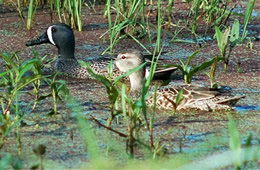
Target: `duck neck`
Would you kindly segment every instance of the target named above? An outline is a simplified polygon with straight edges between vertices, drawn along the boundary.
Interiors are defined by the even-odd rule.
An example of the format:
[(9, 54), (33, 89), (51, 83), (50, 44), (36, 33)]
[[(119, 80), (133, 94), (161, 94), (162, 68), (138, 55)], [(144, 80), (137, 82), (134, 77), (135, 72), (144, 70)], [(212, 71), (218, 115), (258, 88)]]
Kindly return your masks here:
[(65, 48), (63, 47), (58, 47), (58, 52), (61, 58), (64, 59), (75, 59), (74, 54), (75, 50), (75, 46), (70, 46)]
[(145, 74), (144, 69), (142, 69), (138, 71), (129, 75), (130, 82), (131, 86), (131, 94), (141, 94), (141, 92), (143, 81)]
[(62, 59), (75, 59), (74, 55), (75, 49), (75, 43), (74, 34), (72, 34), (70, 39), (66, 40), (62, 40), (62, 39), (57, 41), (57, 46), (59, 54), (60, 55)]

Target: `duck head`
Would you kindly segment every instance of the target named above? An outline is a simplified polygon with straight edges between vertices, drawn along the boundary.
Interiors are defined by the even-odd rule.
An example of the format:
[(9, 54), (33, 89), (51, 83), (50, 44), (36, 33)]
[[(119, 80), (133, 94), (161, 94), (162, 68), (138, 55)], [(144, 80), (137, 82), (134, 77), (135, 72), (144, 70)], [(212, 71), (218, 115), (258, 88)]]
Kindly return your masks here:
[[(139, 50), (129, 50), (119, 54), (116, 59), (116, 65), (120, 71), (125, 72), (126, 72), (144, 63), (145, 62), (144, 57)], [(134, 96), (139, 96), (142, 87), (142, 83), (145, 75), (145, 67), (144, 67), (139, 70), (129, 75), (130, 82), (131, 86), (131, 95)]]
[(59, 24), (55, 24), (48, 27), (44, 33), (40, 36), (34, 39), (27, 42), (26, 45), (27, 46), (32, 46), (47, 43), (49, 43), (57, 47), (58, 49), (58, 51), (62, 58), (74, 58), (75, 44), (75, 40), (73, 30), (67, 25), (63, 23), (57, 23)]
[(120, 71), (125, 72), (129, 71), (129, 70), (134, 68), (144, 63), (145, 61), (143, 56), (141, 52), (137, 50), (131, 49), (130, 50), (123, 52), (119, 54), (118, 55), (116, 59), (116, 65), (119, 69)]

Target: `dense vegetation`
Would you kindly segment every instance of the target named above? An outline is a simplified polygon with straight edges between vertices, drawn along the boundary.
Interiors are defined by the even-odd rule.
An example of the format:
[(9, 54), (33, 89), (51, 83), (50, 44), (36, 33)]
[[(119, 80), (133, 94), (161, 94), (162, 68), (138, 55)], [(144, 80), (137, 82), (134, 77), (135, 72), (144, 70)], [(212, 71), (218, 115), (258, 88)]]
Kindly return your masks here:
[[(165, 156), (160, 141), (154, 141), (153, 127), (154, 121), (155, 107), (148, 113), (145, 102), (146, 95), (153, 77), (157, 62), (162, 51), (162, 34), (166, 34), (172, 37), (172, 42), (183, 41), (177, 36), (183, 31), (189, 31), (195, 38), (199, 38), (198, 31), (198, 22), (204, 23), (207, 28), (205, 34), (207, 33), (208, 29), (215, 31), (215, 35), (220, 53), (210, 60), (195, 66), (191, 64), (192, 59), (199, 53), (202, 47), (195, 50), (193, 54), (188, 57), (187, 62), (180, 58), (180, 64), (174, 65), (183, 73), (184, 83), (192, 83), (192, 77), (197, 73), (203, 71), (208, 75), (211, 83), (211, 88), (216, 88), (217, 84), (214, 82), (214, 78), (218, 61), (224, 63), (224, 72), (227, 72), (227, 68), (230, 58), (230, 54), (236, 45), (245, 41), (247, 36), (247, 28), (256, 0), (248, 0), (248, 5), (244, 16), (242, 34), (240, 34), (240, 23), (236, 18), (237, 14), (233, 10), (236, 4), (229, 0), (222, 1), (220, 0), (188, 0), (184, 2), (191, 7), (187, 14), (188, 19), (184, 20), (175, 21), (174, 16), (174, 0), (165, 1), (129, 0), (106, 0), (105, 5), (104, 16), (107, 17), (109, 28), (104, 35), (108, 34), (110, 44), (104, 53), (113, 53), (115, 45), (125, 38), (131, 38), (148, 52), (153, 54), (153, 61), (151, 67), (151, 75), (144, 84), (141, 97), (134, 101), (127, 93), (126, 86), (120, 82), (121, 79), (143, 67), (143, 65), (130, 71), (114, 80), (111, 80), (96, 74), (83, 61), (81, 64), (88, 68), (89, 73), (105, 86), (110, 103), (110, 117), (105, 125), (94, 118), (92, 120), (109, 131), (113, 132), (126, 139), (126, 151), (130, 158), (135, 158), (135, 152), (136, 148), (142, 148), (148, 157), (144, 162), (139, 161), (137, 165), (131, 164), (131, 161), (138, 161), (133, 159), (129, 160), (128, 168), (144, 167), (152, 159), (157, 160), (152, 163), (156, 167), (166, 168), (186, 165), (191, 158), (182, 157), (159, 160)], [(21, 148), (20, 132), (21, 121), (28, 115), (32, 113), (41, 100), (52, 98), (53, 104), (53, 108), (48, 114), (54, 115), (58, 114), (57, 106), (60, 100), (65, 101), (75, 116), (83, 137), (89, 149), (90, 154), (93, 155), (91, 160), (94, 168), (99, 167), (117, 167), (117, 162), (111, 162), (101, 154), (101, 149), (96, 145), (95, 136), (87, 119), (83, 116), (81, 108), (70, 94), (65, 82), (61, 80), (55, 80), (58, 73), (53, 76), (48, 76), (42, 75), (42, 63), (46, 57), (39, 57), (37, 52), (34, 51), (35, 58), (24, 62), (20, 61), (17, 53), (0, 52), (1, 59), (4, 61), (5, 72), (0, 73), (0, 80), (1, 88), (0, 101), (2, 109), (1, 120), (1, 136), (0, 147), (1, 149), (8, 140), (8, 135), (12, 132), (16, 134), (17, 142), (17, 147)], [(50, 17), (57, 16), (59, 21), (67, 23), (73, 28), (82, 31), (82, 9), (95, 9), (95, 1), (69, 0), (9, 0), (8, 2), (0, 1), (0, 3), (9, 3), (16, 7), (18, 13), (21, 19), (28, 30), (33, 27), (34, 19), (39, 8), (43, 8), (50, 11)], [(252, 145), (252, 137), (250, 134), (245, 147), (241, 147), (239, 133), (234, 121), (229, 114), (229, 131), (230, 137), (229, 146), (232, 151), (232, 158), (227, 155), (222, 156), (233, 161), (233, 165), (237, 169), (256, 166), (255, 164), (259, 159), (259, 141), (257, 146)], [(20, 109), (19, 103), (20, 89), (32, 89), (30, 94), (34, 96), (34, 100), (26, 106), (26, 109)], [(10, 165), (14, 168), (21, 168), (21, 162), (15, 160), (15, 156), (7, 155), (0, 160), (0, 166), (7, 167)], [(122, 133), (111, 128), (114, 119), (119, 115), (123, 116), (127, 133)], [(155, 49), (151, 53), (139, 40), (147, 36), (148, 42), (153, 43), (151, 32), (155, 31), (157, 36)], [(39, 158), (41, 162), (32, 168), (44, 167), (43, 162), (46, 147), (41, 145), (33, 150)], [(41, 93), (40, 86), (45, 83), (51, 88), (50, 93)], [(177, 106), (183, 96), (180, 93), (178, 97), (173, 103)], [(152, 7), (156, 7), (156, 16), (150, 15)], [(170, 28), (175, 28), (175, 32), (171, 33), (167, 30)], [(227, 22), (232, 22), (232, 27), (227, 26)], [(139, 137), (144, 134), (148, 134), (147, 138)], [(152, 18), (156, 18), (156, 24), (152, 23)], [(112, 72), (112, 62), (108, 69)], [(225, 166), (219, 162), (217, 167)], [(172, 64), (165, 65), (165, 67), (173, 66)], [(206, 68), (210, 68), (207, 73)], [(174, 109), (171, 114), (175, 113)]]

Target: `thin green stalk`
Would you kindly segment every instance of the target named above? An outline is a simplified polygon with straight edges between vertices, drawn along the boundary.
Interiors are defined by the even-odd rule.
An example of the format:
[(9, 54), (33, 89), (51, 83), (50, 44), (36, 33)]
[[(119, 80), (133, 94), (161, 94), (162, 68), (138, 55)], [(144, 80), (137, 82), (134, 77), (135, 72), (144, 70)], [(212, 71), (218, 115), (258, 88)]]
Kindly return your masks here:
[(195, 34), (196, 34), (197, 26), (197, 21), (199, 10), (201, 0), (194, 0), (193, 2), (194, 6), (193, 10), (194, 8), (194, 15), (192, 27), (192, 33)]
[(130, 151), (130, 158), (133, 158), (134, 154), (134, 140), (135, 142), (134, 138), (133, 129), (134, 128), (133, 123), (133, 118), (132, 111), (129, 107), (128, 114), (129, 119), (128, 122), (128, 148)]
[[(161, 13), (160, 0), (157, 1), (158, 7), (158, 18), (157, 33), (157, 37), (156, 46), (153, 53), (153, 57), (150, 70), (150, 74), (148, 77), (147, 81), (146, 81), (144, 86), (142, 89), (142, 94), (141, 99), (142, 105), (142, 109), (146, 124), (147, 128), (148, 127), (150, 127), (147, 116), (146, 99), (146, 95), (149, 89), (150, 84), (153, 78), (154, 73), (156, 68), (159, 57), (162, 51), (161, 44)], [(150, 128), (149, 128), (150, 138), (151, 147), (154, 148), (153, 137), (153, 130)], [(158, 51), (159, 53), (158, 55), (155, 59), (155, 55)]]
[(152, 113), (149, 125), (151, 126), (149, 126), (150, 134), (150, 144), (153, 149), (154, 147), (154, 143), (153, 134), (153, 130), (155, 119), (156, 104), (157, 98), (157, 85), (156, 83), (155, 88), (153, 99), (154, 102), (153, 103)]
[[(60, 2), (61, 4), (60, 0), (55, 0), (55, 4), (57, 13), (58, 14), (59, 22), (62, 22), (61, 16), (61, 12), (60, 8), (61, 10)], [(53, 0), (51, 0), (51, 1), (52, 1)]]
[(82, 4), (81, 0), (74, 0), (74, 17), (76, 18), (77, 22), (77, 26), (79, 31), (82, 31), (82, 27), (81, 16), (81, 5), (82, 7), (81, 3)]
[(27, 24), (27, 28), (29, 31), (32, 27), (33, 22), (36, 11), (38, 7), (39, 1), (40, 0), (33, 1), (35, 0), (30, 0), (30, 2), (28, 12)]
[[(111, 0), (107, 0), (106, 6), (107, 10), (108, 22), (109, 26), (110, 40), (110, 45), (113, 44), (112, 29), (112, 25), (111, 10)], [(111, 51), (110, 52), (112, 53), (112, 48), (110, 48)]]
[(33, 8), (34, 0), (30, 0), (30, 2), (28, 12), (27, 27), (28, 30), (30, 30), (32, 26), (32, 22), (33, 16), (32, 17), (33, 13)]
[(126, 88), (125, 84), (122, 85), (121, 94), (121, 99), (122, 107), (123, 115), (126, 116), (126, 101), (125, 96), (126, 92)]
[(51, 83), (51, 93), (53, 100), (53, 111), (56, 116), (57, 112), (57, 92), (55, 80), (53, 79)]
[[(16, 127), (16, 131), (15, 135), (16, 133), (16, 138), (18, 146), (18, 153), (20, 156), (22, 147), (21, 141), (21, 138), (20, 133), (19, 126)], [(16, 102), (15, 106), (15, 110), (16, 116), (15, 120), (18, 121), (19, 121), (20, 117), (19, 112), (19, 102), (18, 97), (19, 99), (18, 95), (19, 97), (19, 93), (18, 91), (15, 95), (15, 104)]]
[(248, 0), (247, 5), (246, 13), (245, 15), (244, 24), (242, 36), (242, 41), (244, 41), (247, 34), (247, 26), (251, 17), (253, 9), (255, 5), (256, 0)]
[(20, 0), (17, 0), (17, 8), (19, 15), (22, 20), (23, 24), (25, 24), (24, 17), (22, 9), (21, 2)]

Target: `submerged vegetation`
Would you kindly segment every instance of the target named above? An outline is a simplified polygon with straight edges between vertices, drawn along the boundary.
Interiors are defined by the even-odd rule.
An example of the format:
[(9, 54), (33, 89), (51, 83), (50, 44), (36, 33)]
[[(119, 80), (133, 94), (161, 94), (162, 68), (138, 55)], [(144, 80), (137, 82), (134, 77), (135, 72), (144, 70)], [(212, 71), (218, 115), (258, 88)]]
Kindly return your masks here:
[[(120, 81), (143, 67), (145, 63), (114, 79), (98, 75), (90, 68), (88, 63), (83, 61), (79, 63), (88, 69), (89, 74), (105, 86), (109, 103), (109, 114), (106, 124), (92, 116), (87, 118), (81, 105), (70, 93), (65, 81), (58, 79), (59, 73), (52, 75), (44, 75), (45, 71), (42, 66), (46, 56), (40, 57), (37, 52), (33, 50), (34, 58), (26, 61), (20, 61), (19, 52), (9, 53), (0, 51), (0, 56), (3, 62), (3, 70), (0, 74), (0, 101), (1, 105), (0, 124), (0, 151), (8, 141), (9, 134), (14, 133), (17, 143), (18, 155), (21, 155), (22, 143), (20, 132), (23, 123), (23, 119), (33, 113), (37, 113), (36, 108), (41, 106), (42, 101), (51, 100), (52, 109), (48, 111), (46, 115), (52, 115), (55, 119), (59, 113), (58, 106), (65, 103), (76, 121), (90, 156), (90, 164), (85, 166), (95, 169), (102, 168), (116, 168), (121, 167), (126, 169), (145, 168), (187, 168), (195, 167), (200, 168), (225, 168), (234, 167), (238, 169), (244, 169), (258, 167), (260, 156), (260, 140), (253, 140), (253, 135), (249, 134), (244, 145), (240, 137), (240, 133), (233, 118), (232, 112), (227, 112), (228, 118), (228, 129), (229, 143), (225, 143), (219, 139), (214, 138), (206, 142), (201, 146), (197, 146), (198, 152), (189, 154), (181, 154), (168, 152), (167, 147), (162, 144), (162, 139), (156, 136), (154, 132), (156, 119), (156, 104), (149, 110), (146, 105), (147, 94), (154, 75), (157, 64), (163, 49), (164, 34), (169, 35), (173, 42), (179, 41), (186, 42), (177, 36), (187, 30), (197, 41), (200, 37), (198, 23), (203, 23), (207, 29), (203, 34), (207, 34), (209, 30), (215, 31), (215, 37), (220, 53), (209, 60), (192, 66), (192, 60), (198, 56), (203, 48), (203, 45), (188, 56), (187, 60), (179, 59), (180, 64), (166, 64), (165, 68), (175, 66), (182, 72), (184, 83), (191, 84), (194, 75), (203, 71), (209, 78), (211, 88), (217, 88), (215, 76), (219, 61), (224, 63), (223, 69), (226, 73), (231, 54), (237, 44), (245, 42), (247, 34), (247, 28), (256, 0), (249, 0), (244, 17), (243, 32), (240, 36), (240, 24), (233, 10), (236, 4), (229, 0), (224, 1), (216, 0), (209, 1), (205, 0), (187, 0), (183, 2), (191, 7), (185, 12), (187, 19), (176, 21), (174, 17), (174, 0), (165, 1), (129, 0), (106, 0), (104, 14), (108, 21), (108, 30), (100, 38), (109, 38), (109, 44), (103, 53), (109, 53), (113, 54), (116, 46), (122, 39), (130, 38), (153, 56), (151, 62), (150, 73), (143, 85), (141, 95), (136, 100), (129, 94), (127, 86)], [(91, 10), (83, 6), (89, 6), (93, 1), (71, 0), (22, 0), (9, 0), (14, 6), (27, 29), (32, 29), (36, 13), (40, 7), (50, 11), (51, 22), (55, 21), (54, 16), (58, 18), (59, 22), (64, 22), (82, 32), (82, 10)], [(225, 165), (220, 159), (215, 165), (204, 165), (210, 161), (216, 160), (215, 155), (197, 161), (193, 158), (201, 158), (200, 148), (203, 153), (213, 146), (203, 146), (207, 143), (221, 142), (227, 151), (221, 154), (222, 160), (227, 160)], [(112, 139), (112, 146), (101, 149), (98, 145), (99, 141), (92, 126), (93, 122), (106, 130), (105, 134), (113, 133), (123, 138), (122, 143)], [(0, 167), (6, 169), (10, 168), (19, 169), (23, 168), (23, 161), (17, 156), (7, 154), (0, 158)], [(33, 148), (33, 152), (37, 157), (40, 163), (32, 164), (31, 169), (48, 167), (44, 162), (47, 146), (40, 145)], [(169, 115), (174, 116), (178, 105), (182, 99), (183, 91), (180, 91), (176, 101), (171, 101), (175, 108)], [(116, 158), (112, 160), (103, 154), (103, 150), (107, 150), (108, 155), (115, 151), (120, 160)], [(25, 106), (20, 103), (22, 97), (33, 96), (33, 100), (27, 101)], [(142, 39), (147, 39), (152, 48), (152, 52), (142, 43)], [(179, 142), (179, 149), (182, 153), (182, 143), (186, 136), (186, 130)], [(113, 63), (111, 60), (108, 70), (112, 76)], [(48, 86), (47, 92), (42, 90), (42, 86)], [(175, 127), (164, 133), (173, 133)], [(232, 28), (227, 24), (232, 19)], [(173, 34), (168, 30), (175, 29)], [(156, 40), (152, 37), (155, 32)], [(157, 99), (155, 92), (153, 98)], [(24, 11), (29, 12), (26, 16)], [(121, 148), (125, 149), (124, 153)], [(191, 160), (196, 162), (190, 163)]]

